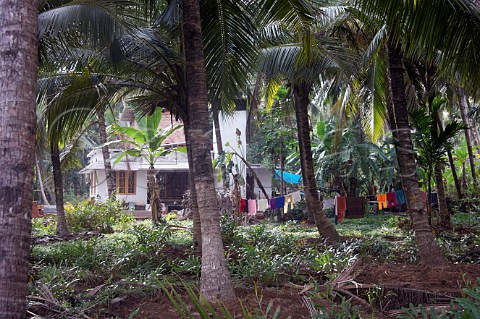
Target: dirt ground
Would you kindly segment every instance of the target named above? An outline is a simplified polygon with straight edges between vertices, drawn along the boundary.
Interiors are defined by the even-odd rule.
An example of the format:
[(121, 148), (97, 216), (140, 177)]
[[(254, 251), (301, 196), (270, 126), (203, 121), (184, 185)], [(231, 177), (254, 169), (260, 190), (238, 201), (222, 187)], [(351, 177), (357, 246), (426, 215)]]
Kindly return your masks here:
[[(353, 279), (356, 284), (365, 284), (367, 288), (373, 285), (380, 285), (397, 289), (404, 288), (409, 291), (422, 291), (437, 295), (452, 297), (462, 297), (462, 289), (475, 283), (480, 276), (480, 265), (468, 264), (460, 264), (439, 268), (430, 268), (419, 265), (389, 264), (372, 264), (364, 263), (354, 270)], [(235, 290), (240, 301), (228, 303), (227, 308), (238, 318), (243, 318), (241, 303), (251, 311), (261, 309), (265, 313), (269, 303), (273, 300), (273, 308), (270, 312), (270, 318), (276, 308), (280, 306), (279, 318), (286, 318), (299, 319), (312, 317), (303, 300), (300, 287), (282, 287), (257, 289), (257, 294), (253, 288), (239, 288)], [(170, 301), (162, 292), (155, 296), (141, 297), (132, 296), (103, 310), (102, 318), (126, 318), (139, 307), (138, 313), (132, 318), (151, 319), (173, 319), (180, 318)], [(360, 307), (367, 317), (382, 318), (390, 318), (386, 313), (380, 313), (379, 309), (368, 309), (365, 304), (354, 298), (351, 303)], [(331, 304), (326, 300), (318, 297), (311, 300), (329, 309)], [(195, 317), (200, 317), (190, 302), (188, 306)], [(186, 292), (180, 292), (184, 300), (188, 299)], [(365, 294), (358, 293), (358, 296), (365, 300)], [(400, 303), (396, 303), (397, 308)]]

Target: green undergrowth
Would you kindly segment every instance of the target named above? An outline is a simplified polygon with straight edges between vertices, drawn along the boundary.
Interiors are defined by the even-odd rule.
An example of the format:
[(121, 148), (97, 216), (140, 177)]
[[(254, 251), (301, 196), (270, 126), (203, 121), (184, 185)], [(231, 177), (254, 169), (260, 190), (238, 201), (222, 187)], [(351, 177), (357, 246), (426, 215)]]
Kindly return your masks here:
[[(158, 293), (166, 282), (176, 282), (180, 280), (196, 286), (200, 276), (200, 258), (194, 255), (191, 246), (191, 222), (174, 220), (155, 226), (150, 221), (136, 222), (115, 218), (110, 220), (112, 232), (88, 239), (33, 245), (31, 250), (30, 303), (33, 310), (40, 299), (51, 295), (65, 313), (72, 317), (99, 311), (113, 300), (130, 294), (149, 295)], [(348, 264), (359, 258), (370, 261), (396, 263), (415, 263), (419, 261), (413, 233), (408, 218), (385, 213), (367, 215), (364, 219), (346, 220), (336, 226), (344, 241), (329, 246), (319, 238), (316, 227), (290, 222), (282, 224), (267, 223), (248, 226), (241, 226), (226, 217), (221, 220), (221, 231), (225, 246), (228, 267), (236, 285), (244, 287), (281, 287), (287, 282), (301, 285), (309, 283), (322, 284), (334, 280)], [(457, 261), (470, 250), (480, 244), (478, 233), (453, 233), (444, 232), (437, 239), (451, 261)], [(36, 235), (47, 234), (54, 229), (54, 220), (34, 221), (33, 228)], [(477, 215), (472, 216), (454, 215), (454, 224), (465, 229)], [(88, 294), (89, 289), (105, 285), (94, 294)], [(474, 262), (475, 255), (471, 259), (464, 262)], [(78, 225), (84, 224), (80, 219)]]

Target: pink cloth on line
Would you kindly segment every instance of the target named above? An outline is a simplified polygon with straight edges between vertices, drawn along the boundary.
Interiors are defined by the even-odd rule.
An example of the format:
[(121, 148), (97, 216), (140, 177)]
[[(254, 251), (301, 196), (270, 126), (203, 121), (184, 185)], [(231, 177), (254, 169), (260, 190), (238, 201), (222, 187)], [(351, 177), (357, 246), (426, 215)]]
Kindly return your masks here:
[(255, 215), (257, 210), (256, 203), (257, 205), (256, 200), (254, 200), (250, 199), (249, 201), (248, 199), (248, 215)]

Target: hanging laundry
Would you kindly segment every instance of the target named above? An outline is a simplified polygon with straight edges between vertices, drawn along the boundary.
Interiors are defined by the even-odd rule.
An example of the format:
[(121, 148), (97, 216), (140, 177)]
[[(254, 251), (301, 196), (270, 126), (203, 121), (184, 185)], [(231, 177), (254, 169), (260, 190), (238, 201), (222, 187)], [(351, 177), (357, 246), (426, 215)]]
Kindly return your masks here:
[(257, 208), (257, 201), (253, 199), (249, 199), (248, 202), (248, 215), (250, 215), (252, 216), (256, 214)]
[(261, 211), (263, 212), (267, 210), (269, 204), (267, 199), (259, 199), (257, 202), (258, 206), (257, 211)]
[(346, 200), (346, 211), (345, 218), (355, 219), (358, 218), (363, 218), (365, 217), (365, 213), (366, 199), (363, 197), (347, 197)]
[(344, 218), (345, 211), (347, 207), (346, 204), (346, 197), (336, 196), (335, 199), (335, 213), (337, 217), (339, 222), (342, 222)]
[(301, 201), (301, 193), (300, 191), (296, 191), (296, 192), (291, 193), (293, 200), (293, 204), (297, 203), (297, 202)]
[(277, 209), (276, 202), (275, 198), (271, 198), (269, 204), (269, 208), (273, 210), (273, 209)]
[(285, 214), (287, 212), (289, 208), (292, 209), (293, 209), (293, 196), (290, 194), (289, 194), (285, 196), (284, 210)]
[(239, 212), (246, 212), (247, 206), (247, 200), (242, 198), (240, 201), (239, 208)]
[(427, 196), (426, 192), (422, 191), (421, 192), (421, 200), (425, 203), (426, 203), (427, 197)]
[(387, 208), (387, 195), (385, 194), (377, 194), (377, 198), (379, 209), (380, 210), (384, 210), (382, 209)]
[(285, 197), (283, 196), (279, 196), (281, 197), (276, 197), (275, 200), (275, 204), (276, 208), (283, 208), (285, 204)]
[(397, 205), (396, 198), (396, 193), (394, 192), (390, 192), (386, 194), (387, 203), (387, 207), (389, 208), (398, 206)]
[(404, 190), (402, 189), (398, 189), (400, 190), (395, 190), (395, 193), (397, 204), (406, 204), (406, 200)]
[(325, 198), (323, 201), (323, 209), (326, 210), (326, 209), (330, 209), (334, 208), (335, 203), (333, 202), (335, 202), (334, 198)]

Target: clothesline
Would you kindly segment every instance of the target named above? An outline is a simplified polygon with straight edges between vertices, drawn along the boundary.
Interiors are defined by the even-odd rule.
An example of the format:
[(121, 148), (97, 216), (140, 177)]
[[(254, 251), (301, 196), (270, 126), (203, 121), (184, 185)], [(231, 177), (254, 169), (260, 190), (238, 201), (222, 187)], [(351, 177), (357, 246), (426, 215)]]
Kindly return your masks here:
[(272, 198), (268, 201), (267, 199), (248, 199), (241, 198), (239, 205), (239, 212), (247, 212), (248, 215), (255, 215), (258, 211), (262, 212), (268, 209), (279, 209), (283, 208), (285, 212), (290, 208), (294, 207), (293, 205), (301, 200), (301, 194), (299, 190), (295, 192), (291, 193), (284, 196), (280, 196)]

